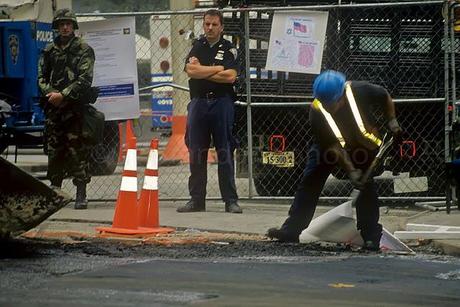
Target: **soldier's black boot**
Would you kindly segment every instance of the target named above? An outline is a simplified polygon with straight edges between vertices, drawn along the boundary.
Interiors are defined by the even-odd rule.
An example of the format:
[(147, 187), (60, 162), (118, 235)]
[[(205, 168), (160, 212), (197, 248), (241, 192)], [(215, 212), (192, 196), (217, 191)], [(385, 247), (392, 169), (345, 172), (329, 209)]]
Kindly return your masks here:
[(77, 185), (76, 200), (75, 202), (74, 209), (80, 210), (78, 209), (87, 209), (87, 202), (88, 204), (86, 197), (86, 184), (79, 184)]
[(61, 189), (62, 187), (62, 185), (57, 184), (53, 184), (53, 183), (49, 186), (53, 189)]
[(53, 179), (52, 181), (51, 179), (51, 183), (50, 187), (54, 189), (61, 189), (62, 187), (62, 180), (57, 179)]

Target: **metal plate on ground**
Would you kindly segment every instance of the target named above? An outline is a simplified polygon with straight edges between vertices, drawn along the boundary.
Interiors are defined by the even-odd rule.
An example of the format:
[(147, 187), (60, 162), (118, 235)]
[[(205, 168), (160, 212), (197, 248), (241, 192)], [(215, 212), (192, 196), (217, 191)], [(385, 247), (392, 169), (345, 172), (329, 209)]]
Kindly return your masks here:
[(293, 151), (287, 151), (283, 152), (262, 152), (262, 163), (265, 164), (273, 165), (279, 167), (287, 168), (290, 167), (294, 167), (294, 162), (295, 160)]

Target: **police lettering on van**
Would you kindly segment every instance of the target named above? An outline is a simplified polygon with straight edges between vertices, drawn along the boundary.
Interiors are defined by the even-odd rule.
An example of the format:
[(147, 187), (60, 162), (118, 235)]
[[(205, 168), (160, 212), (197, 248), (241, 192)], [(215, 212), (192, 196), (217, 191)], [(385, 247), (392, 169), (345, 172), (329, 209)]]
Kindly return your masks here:
[(37, 33), (36, 40), (40, 42), (44, 42), (49, 43), (53, 41), (53, 33), (52, 31), (38, 30)]

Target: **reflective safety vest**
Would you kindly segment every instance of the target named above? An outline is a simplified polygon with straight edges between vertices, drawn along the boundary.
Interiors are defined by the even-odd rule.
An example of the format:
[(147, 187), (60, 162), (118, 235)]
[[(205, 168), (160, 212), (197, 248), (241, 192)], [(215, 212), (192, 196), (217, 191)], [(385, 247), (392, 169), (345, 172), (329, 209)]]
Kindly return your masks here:
[[(353, 116), (358, 127), (363, 136), (370, 141), (378, 146), (379, 146), (383, 143), (378, 137), (371, 133), (367, 131), (365, 127), (360, 113), (355, 100), (350, 84), (346, 83), (345, 87), (345, 91), (347, 99), (351, 109)], [(315, 99), (313, 102), (313, 107), (317, 109), (322, 113), (335, 136), (340, 143), (342, 147), (345, 147), (346, 143), (341, 132), (330, 113), (326, 111), (319, 100)]]

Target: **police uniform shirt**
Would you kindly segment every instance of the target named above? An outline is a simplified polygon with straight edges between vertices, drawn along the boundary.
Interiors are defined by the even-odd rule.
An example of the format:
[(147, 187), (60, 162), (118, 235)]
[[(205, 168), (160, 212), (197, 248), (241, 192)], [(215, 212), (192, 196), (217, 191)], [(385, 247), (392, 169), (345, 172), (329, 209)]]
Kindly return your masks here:
[[(238, 71), (238, 66), (237, 51), (231, 42), (221, 37), (218, 42), (211, 46), (205, 37), (201, 37), (195, 41), (191, 50), (186, 59), (186, 65), (188, 62), (190, 57), (195, 57), (199, 60), (200, 64), (205, 66), (220, 65), (224, 66), (224, 70), (231, 69)], [(207, 93), (212, 92), (217, 96), (223, 96), (227, 94), (232, 97), (234, 97), (234, 93), (233, 84), (225, 84), (213, 82), (205, 79), (191, 79), (189, 81), (190, 94), (191, 98), (205, 97)]]
[[(364, 124), (368, 131), (378, 136), (378, 127), (382, 126), (383, 113), (388, 97), (388, 92), (383, 87), (363, 81), (351, 81), (351, 88)], [(345, 140), (347, 150), (352, 151), (366, 149), (371, 153), (375, 152), (376, 146), (363, 136), (357, 125), (350, 107), (348, 102), (332, 116), (343, 136)], [(338, 142), (322, 113), (312, 107), (309, 116), (314, 140), (323, 150)]]

